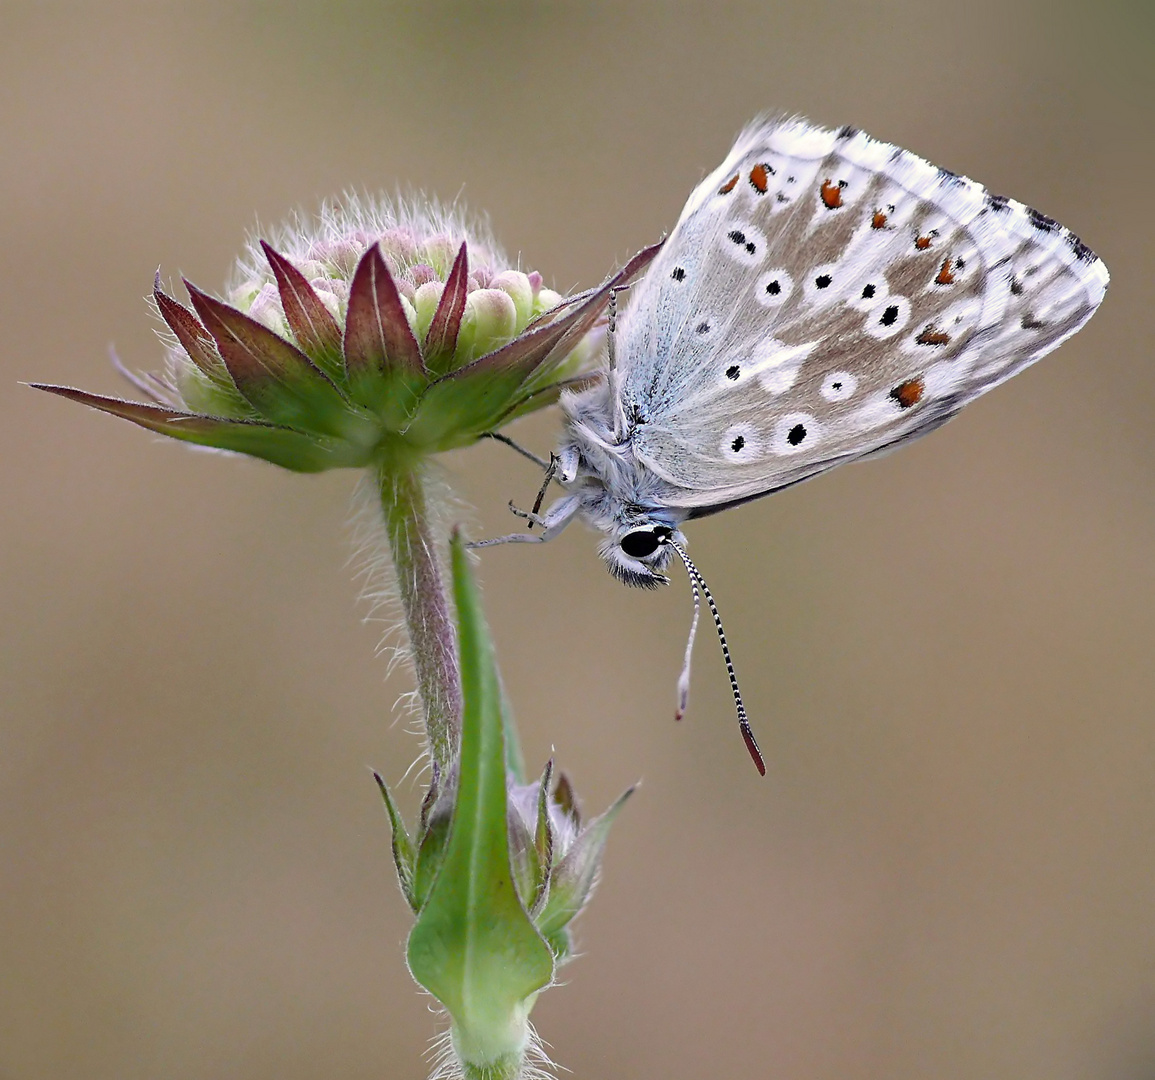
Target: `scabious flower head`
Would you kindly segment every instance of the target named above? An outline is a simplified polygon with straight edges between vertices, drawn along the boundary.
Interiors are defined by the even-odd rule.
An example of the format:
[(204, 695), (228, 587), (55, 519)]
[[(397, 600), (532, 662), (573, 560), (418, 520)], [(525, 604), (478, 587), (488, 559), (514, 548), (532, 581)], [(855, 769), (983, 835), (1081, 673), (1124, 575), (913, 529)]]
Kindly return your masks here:
[(163, 292), (158, 274), (153, 297), (165, 327), (166, 368), (160, 375), (128, 376), (152, 400), (136, 403), (57, 386), (40, 386), (180, 440), (256, 456), (297, 471), (376, 465), (392, 457), (430, 454), (467, 444), (511, 419), (554, 402), (564, 386), (588, 371), (600, 344), (603, 312), (611, 291), (643, 268), (657, 250), (649, 248), (598, 288), (566, 299), (543, 286), (541, 275), (511, 266), (484, 224), (428, 201), (348, 198), (326, 205), (314, 221), (297, 218), (265, 240), (252, 241), (241, 258), (225, 302), (186, 282), (192, 309)]

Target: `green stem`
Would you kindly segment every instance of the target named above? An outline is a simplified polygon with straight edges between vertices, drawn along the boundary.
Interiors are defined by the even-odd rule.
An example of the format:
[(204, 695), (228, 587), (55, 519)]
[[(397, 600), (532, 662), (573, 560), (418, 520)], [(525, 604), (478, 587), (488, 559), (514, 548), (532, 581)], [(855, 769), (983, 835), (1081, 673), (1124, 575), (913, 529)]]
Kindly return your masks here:
[(455, 630), (448, 598), (443, 585), (436, 538), (428, 513), (425, 488), (419, 465), (391, 461), (378, 468), (377, 481), (406, 624), (417, 685), (424, 712), (429, 752), (444, 774), (457, 755), (460, 742), (462, 699)]

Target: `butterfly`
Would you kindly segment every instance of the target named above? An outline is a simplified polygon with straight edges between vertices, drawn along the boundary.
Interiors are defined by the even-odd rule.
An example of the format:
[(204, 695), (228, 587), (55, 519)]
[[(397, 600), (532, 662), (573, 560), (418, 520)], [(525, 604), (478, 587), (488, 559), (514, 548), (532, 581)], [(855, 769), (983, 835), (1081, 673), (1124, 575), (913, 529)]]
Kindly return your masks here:
[(543, 530), (496, 540), (549, 540), (577, 516), (604, 534), (599, 550), (613, 575), (630, 586), (655, 587), (675, 555), (685, 565), (694, 591), (695, 611), (679, 689), (679, 716), (685, 709), (689, 685), (689, 658), (703, 593), (720, 636), (747, 748), (762, 772), (766, 771), (748, 723), (716, 604), (686, 549), (681, 524), (786, 488), (839, 465), (887, 452), (942, 425), (968, 403), (1035, 362), (1080, 329), (1102, 302), (1109, 279), (1104, 263), (1074, 234), (1039, 212), (855, 129), (827, 130), (796, 118), (759, 119), (743, 131), (723, 163), (693, 190), (677, 223), (619, 315), (611, 301), (607, 367), (592, 386), (562, 396), (566, 437), (549, 464), (545, 486), (555, 478), (567, 493), (543, 514), (515, 511)]

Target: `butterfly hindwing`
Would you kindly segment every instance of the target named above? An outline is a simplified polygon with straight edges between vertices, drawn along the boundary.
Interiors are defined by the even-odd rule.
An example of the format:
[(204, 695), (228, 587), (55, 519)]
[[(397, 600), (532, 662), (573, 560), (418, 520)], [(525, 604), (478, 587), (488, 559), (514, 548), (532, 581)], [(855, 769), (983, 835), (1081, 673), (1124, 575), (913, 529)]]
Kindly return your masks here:
[(694, 190), (677, 225), (622, 314), (616, 340), (622, 410), (632, 427), (636, 455), (668, 484), (667, 502), (702, 512), (778, 489), (838, 464), (887, 449), (939, 425), (972, 399), (1046, 354), (1082, 326), (1101, 301), (1109, 278), (1102, 262), (1072, 234), (1041, 214), (856, 131), (831, 132), (794, 119), (758, 123), (744, 132), (723, 164)]

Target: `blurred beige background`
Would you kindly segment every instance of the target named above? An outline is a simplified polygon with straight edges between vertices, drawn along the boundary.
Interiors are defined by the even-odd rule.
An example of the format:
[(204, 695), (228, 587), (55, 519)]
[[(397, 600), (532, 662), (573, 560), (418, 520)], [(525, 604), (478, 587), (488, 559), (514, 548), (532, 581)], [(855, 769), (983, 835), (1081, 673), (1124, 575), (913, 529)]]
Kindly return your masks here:
[[(219, 288), (248, 228), (345, 188), (413, 185), (487, 209), (504, 244), (561, 289), (589, 285), (672, 224), (687, 194), (752, 114), (771, 107), (862, 127), (1059, 217), (1104, 256), (1114, 280), (1103, 310), (1073, 342), (923, 443), (692, 527), (692, 548), (721, 604), (770, 776), (759, 781), (735, 731), (724, 670), (708, 633), (699, 640), (693, 710), (680, 727), (670, 717), (691, 597), (683, 579), (657, 596), (624, 590), (609, 579), (580, 528), (547, 549), (497, 549), (482, 561), (488, 610), (532, 764), (555, 752), (592, 811), (640, 776), (645, 783), (612, 837), (603, 887), (579, 928), (584, 953), (534, 1013), (541, 1031), (576, 1078), (1155, 1078), (1155, 366), (1151, 323), (1154, 21), (1148, 4), (790, 2), (728, 5), (484, 6), (0, 5), (0, 529), (0, 1080), (421, 1077), (434, 1021), (401, 965), (408, 915), (393, 881), (386, 822), (366, 766), (400, 782), (417, 749), (391, 708), (408, 683), (373, 656), (383, 627), (363, 624), (348, 563), (352, 474), (302, 479), (253, 462), (199, 454), (17, 385), (32, 378), (121, 393), (106, 347), (141, 369), (160, 359), (145, 301), (155, 268)], [(539, 476), (501, 446), (460, 452), (446, 463), (480, 534), (508, 530), (505, 501), (530, 498)], [(542, 451), (556, 439), (556, 417), (538, 415), (517, 434)]]

